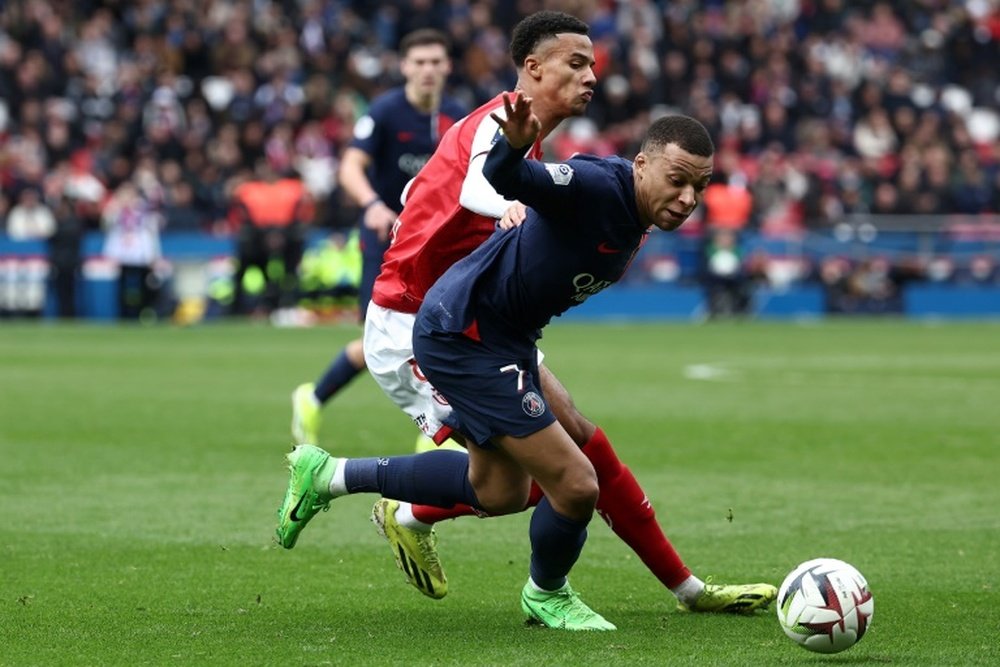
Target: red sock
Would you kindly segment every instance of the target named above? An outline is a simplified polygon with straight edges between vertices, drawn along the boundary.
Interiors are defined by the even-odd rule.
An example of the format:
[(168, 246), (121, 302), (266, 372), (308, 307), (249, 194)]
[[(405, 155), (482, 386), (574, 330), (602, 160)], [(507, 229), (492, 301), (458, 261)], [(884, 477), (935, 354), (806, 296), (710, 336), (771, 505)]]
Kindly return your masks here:
[(598, 428), (582, 450), (595, 467), (600, 488), (597, 510), (601, 517), (624, 542), (630, 546), (655, 576), (667, 587), (673, 589), (692, 574), (665, 535), (655, 519), (655, 513), (648, 499), (631, 472), (618, 458), (602, 429)]
[[(462, 504), (457, 504), (451, 508), (446, 509), (428, 505), (422, 505), (412, 504), (412, 515), (418, 520), (427, 524), (433, 524), (446, 519), (451, 519), (469, 515), (488, 516), (468, 505)], [(532, 480), (528, 501), (525, 508), (536, 506), (543, 496), (542, 489)]]
[(525, 509), (536, 506), (544, 495), (541, 489), (536, 482), (532, 481), (528, 501)]
[(476, 510), (470, 506), (465, 504), (457, 504), (448, 509), (427, 505), (422, 505), (412, 504), (412, 510), (413, 516), (418, 520), (426, 524), (433, 524), (443, 520), (478, 514)]

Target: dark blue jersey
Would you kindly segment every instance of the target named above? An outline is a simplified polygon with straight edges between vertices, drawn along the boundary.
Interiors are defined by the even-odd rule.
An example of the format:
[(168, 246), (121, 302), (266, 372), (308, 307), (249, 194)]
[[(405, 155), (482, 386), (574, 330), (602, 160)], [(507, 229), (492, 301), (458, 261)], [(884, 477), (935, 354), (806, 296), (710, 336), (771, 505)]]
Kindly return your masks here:
[(563, 164), (548, 164), (522, 159), (523, 151), (513, 151), (503, 139), (490, 151), (483, 172), (499, 194), (530, 206), (524, 223), (511, 231), (498, 231), (474, 252), (451, 267), (430, 290), (419, 313), (425, 328), (450, 333), (463, 333), (497, 344), (511, 343), (519, 346), (536, 341), (548, 321), (620, 279), (645, 237), (648, 229), (640, 220), (636, 205), (631, 161), (618, 158), (575, 157)]
[(444, 132), (465, 115), (465, 108), (456, 100), (446, 96), (442, 98), (438, 111), (429, 114), (416, 109), (406, 98), (403, 87), (397, 87), (373, 99), (366, 115), (356, 122), (351, 146), (366, 152), (373, 159), (368, 175), (371, 186), (385, 203), (394, 210), (400, 210), (400, 197), (405, 185), (429, 159)]

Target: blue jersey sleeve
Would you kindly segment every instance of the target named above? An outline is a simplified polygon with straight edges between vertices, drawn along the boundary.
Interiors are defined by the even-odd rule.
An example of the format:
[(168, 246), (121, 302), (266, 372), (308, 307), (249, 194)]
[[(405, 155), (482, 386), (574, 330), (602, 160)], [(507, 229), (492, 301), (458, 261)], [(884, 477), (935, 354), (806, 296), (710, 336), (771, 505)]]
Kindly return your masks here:
[(377, 99), (371, 105), (366, 114), (356, 121), (350, 146), (361, 150), (373, 157), (378, 156), (384, 132), (387, 105), (381, 99)]
[(484, 175), (498, 193), (508, 199), (517, 200), (535, 209), (551, 221), (565, 220), (582, 207), (602, 196), (611, 184), (608, 175), (593, 162), (575, 159), (562, 163), (547, 163), (523, 159), (530, 146), (519, 149), (512, 148), (506, 140), (500, 140), (495, 143), (487, 156), (483, 169)]

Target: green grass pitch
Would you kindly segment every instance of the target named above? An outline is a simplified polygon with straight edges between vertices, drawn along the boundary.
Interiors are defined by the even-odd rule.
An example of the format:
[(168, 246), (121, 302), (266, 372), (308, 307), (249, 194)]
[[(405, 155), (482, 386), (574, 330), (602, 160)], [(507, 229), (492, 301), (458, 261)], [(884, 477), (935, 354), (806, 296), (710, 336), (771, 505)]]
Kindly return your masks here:
[[(749, 618), (680, 614), (671, 597), (606, 526), (596, 520), (572, 581), (587, 602), (620, 627), (616, 633), (574, 634), (523, 627), (517, 596), (527, 574), (527, 514), (491, 520), (463, 519), (439, 526), (440, 550), (452, 586), (448, 598), (434, 603), (406, 585), (367, 518), (374, 496), (345, 498), (314, 520), (292, 552), (271, 545), (276, 510), (284, 491), (290, 392), (297, 383), (314, 379), (357, 328), (349, 326), (294, 330), (251, 325), (209, 325), (191, 328), (0, 324), (0, 665), (955, 665), (1000, 663), (1000, 323), (921, 323), (894, 321), (834, 321), (805, 324), (619, 325), (554, 324), (541, 343), (549, 365), (570, 389), (582, 411), (603, 427), (647, 491), (662, 523), (693, 571), (720, 581), (779, 581), (799, 562), (822, 555), (845, 559), (867, 575), (876, 603), (872, 629), (859, 645), (835, 657), (807, 653), (784, 637), (773, 613)], [(410, 452), (416, 431), (364, 375), (326, 409), (322, 444), (346, 456)]]

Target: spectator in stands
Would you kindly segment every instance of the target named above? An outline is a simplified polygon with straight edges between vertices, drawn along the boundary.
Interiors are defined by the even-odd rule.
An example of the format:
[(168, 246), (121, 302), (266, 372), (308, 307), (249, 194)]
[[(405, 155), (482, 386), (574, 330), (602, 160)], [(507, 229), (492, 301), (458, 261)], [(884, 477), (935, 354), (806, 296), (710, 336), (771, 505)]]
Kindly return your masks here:
[(195, 203), (194, 187), (186, 180), (179, 180), (169, 186), (166, 193), (163, 211), (165, 228), (170, 231), (193, 232), (202, 231), (205, 227), (206, 218), (202, 209)]
[(991, 198), (990, 183), (986, 173), (979, 163), (978, 157), (973, 150), (966, 150), (959, 155), (958, 164), (958, 173), (954, 175), (950, 199), (954, 205), (954, 210), (959, 213), (972, 214), (988, 213), (991, 209)]
[(39, 240), (46, 239), (54, 233), (56, 228), (56, 221), (52, 211), (41, 198), (37, 187), (29, 186), (22, 190), (15, 205), (11, 208), (7, 216), (7, 234), (14, 240)]
[[(146, 152), (181, 163), (213, 233), (235, 233), (223, 220), (230, 193), (259, 157), (278, 149), (328, 211), (321, 223), (346, 227), (354, 222), (337, 204), (338, 193), (318, 186), (332, 166), (315, 140), (320, 134), (334, 156), (341, 153), (364, 103), (395, 84), (398, 39), (418, 25), (443, 29), (452, 37), (450, 92), (473, 108), (514, 83), (505, 55), (511, 28), (535, 3), (498, 3), (491, 0), (452, 0), (448, 2), (258, 2), (146, 3), (120, 12), (107, 3), (58, 3), (52, 0), (0, 4), (0, 189), (11, 204), (26, 185), (40, 189), (48, 202), (68, 195), (84, 228), (97, 230), (101, 205), (109, 192), (130, 179)], [(1000, 34), (995, 3), (972, 0), (915, 3), (818, 1), (810, 2), (705, 3), (640, 1), (572, 3), (571, 11), (591, 24), (600, 79), (588, 115), (593, 126), (574, 126), (577, 137), (550, 139), (564, 150), (578, 142), (580, 130), (598, 130), (585, 143), (602, 151), (633, 152), (637, 128), (665, 107), (700, 118), (712, 131), (718, 147), (735, 151), (754, 199), (756, 178), (767, 176), (765, 153), (780, 145), (784, 187), (774, 181), (763, 188), (768, 204), (755, 205), (751, 219), (776, 236), (830, 230), (847, 211), (880, 210), (875, 194), (896, 186), (900, 214), (1000, 212), (998, 131), (972, 132), (973, 118), (997, 118), (995, 91), (1000, 83)]]
[(895, 131), (892, 127), (888, 113), (881, 107), (874, 107), (856, 124), (853, 136), (854, 148), (862, 157), (876, 160), (892, 155), (898, 149), (898, 141)]
[(160, 232), (162, 218), (151, 203), (144, 197), (140, 188), (130, 181), (119, 186), (103, 209), (102, 222), (106, 233), (103, 251), (104, 256), (116, 262), (119, 268), (118, 291), (119, 318), (127, 320), (150, 319), (156, 316), (154, 308), (159, 291), (159, 282), (153, 271), (155, 264), (161, 259)]
[(870, 209), (870, 213), (874, 215), (898, 215), (901, 211), (901, 203), (899, 199), (899, 193), (895, 185), (890, 182), (881, 182), (876, 187), (873, 196), (873, 200)]
[(808, 191), (808, 179), (787, 156), (779, 145), (774, 144), (766, 148), (758, 155), (756, 175), (750, 177), (750, 189), (753, 207), (751, 217), (762, 230), (802, 229), (803, 208), (801, 203)]

